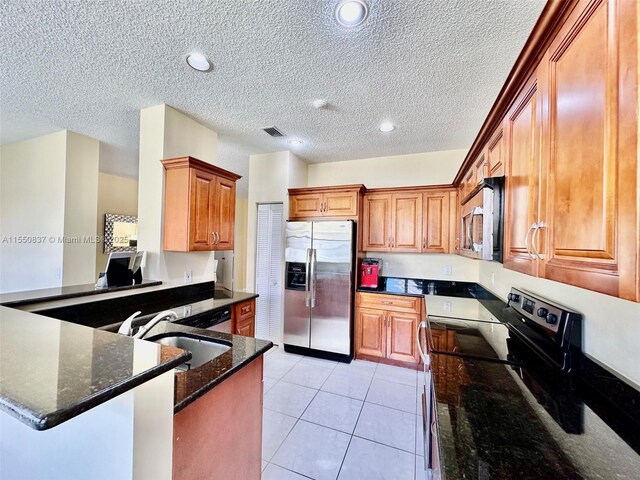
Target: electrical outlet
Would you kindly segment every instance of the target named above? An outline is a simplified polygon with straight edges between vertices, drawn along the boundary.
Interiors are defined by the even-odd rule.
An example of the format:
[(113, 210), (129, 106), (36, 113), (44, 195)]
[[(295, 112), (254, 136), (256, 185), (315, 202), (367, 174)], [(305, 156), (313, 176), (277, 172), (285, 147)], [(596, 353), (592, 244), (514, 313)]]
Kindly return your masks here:
[(443, 273), (446, 275), (452, 275), (452, 266), (450, 265), (445, 265), (443, 269)]
[(183, 308), (183, 317), (185, 318), (190, 316), (191, 314), (192, 308), (191, 310), (191, 305), (185, 305)]
[(190, 270), (184, 272), (184, 283), (187, 284), (192, 282), (192, 271)]
[(446, 312), (451, 312), (452, 305), (451, 302), (446, 301), (446, 302), (443, 303), (443, 310)]
[(389, 263), (385, 261), (384, 263), (383, 261), (383, 269), (386, 269), (384, 270), (388, 269), (389, 265)]

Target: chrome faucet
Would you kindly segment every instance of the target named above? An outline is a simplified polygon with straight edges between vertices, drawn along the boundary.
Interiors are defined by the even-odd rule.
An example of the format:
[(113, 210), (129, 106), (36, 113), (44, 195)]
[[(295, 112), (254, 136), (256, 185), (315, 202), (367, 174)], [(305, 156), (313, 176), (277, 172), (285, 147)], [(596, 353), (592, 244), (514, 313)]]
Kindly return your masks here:
[(141, 340), (148, 332), (152, 328), (158, 323), (165, 320), (171, 322), (172, 322), (178, 319), (178, 315), (172, 310), (166, 310), (159, 313), (143, 326), (138, 331), (135, 335), (132, 335), (133, 330), (132, 325), (133, 320), (141, 313), (139, 310), (126, 319), (120, 327), (118, 331), (119, 334), (127, 335)]

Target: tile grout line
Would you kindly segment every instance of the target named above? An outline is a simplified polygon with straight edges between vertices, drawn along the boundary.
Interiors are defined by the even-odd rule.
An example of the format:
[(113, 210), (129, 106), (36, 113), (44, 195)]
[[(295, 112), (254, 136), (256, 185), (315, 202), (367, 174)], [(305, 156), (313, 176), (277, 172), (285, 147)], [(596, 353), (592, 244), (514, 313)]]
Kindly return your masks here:
[(357, 427), (363, 409), (366, 402), (366, 397), (367, 397), (376, 372), (379, 364), (376, 364), (370, 382), (369, 380), (369, 385), (366, 392), (364, 400), (362, 401), (362, 405), (354, 426), (352, 434), (350, 435), (349, 442), (340, 466), (336, 480), (339, 478), (341, 472), (352, 441), (355, 435), (355, 431)]

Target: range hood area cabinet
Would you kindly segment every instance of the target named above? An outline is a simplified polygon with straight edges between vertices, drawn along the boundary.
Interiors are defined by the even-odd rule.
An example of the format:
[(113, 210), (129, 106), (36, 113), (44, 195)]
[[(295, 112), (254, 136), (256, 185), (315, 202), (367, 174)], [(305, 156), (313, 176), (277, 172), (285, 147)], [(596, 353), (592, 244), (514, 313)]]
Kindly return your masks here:
[(470, 153), (473, 159), (458, 177), (461, 200), (487, 169), (491, 177), (504, 168), (506, 178), (504, 267), (523, 273), (634, 301), (640, 301), (640, 269), (638, 200), (638, 68), (638, 3), (621, 0), (586, 0), (565, 4), (562, 19), (540, 47), (540, 54), (527, 65), (520, 85), (510, 97), (500, 97), (494, 105), (505, 105), (504, 114), (490, 112), (498, 121), (489, 140), (479, 150), (472, 146)]
[(413, 188), (377, 189), (368, 190), (364, 197), (363, 222), (363, 250), (373, 252), (451, 253), (455, 251), (456, 213), (456, 191), (452, 188), (422, 188), (418, 190)]
[(163, 250), (168, 251), (199, 251), (234, 250), (234, 239), (236, 182), (241, 176), (192, 157), (180, 157), (161, 161), (165, 170), (163, 236)]
[(336, 186), (288, 189), (290, 206), (289, 220), (310, 220), (320, 218), (342, 220), (350, 219), (357, 221), (360, 214), (362, 199), (362, 194), (365, 188), (362, 184)]

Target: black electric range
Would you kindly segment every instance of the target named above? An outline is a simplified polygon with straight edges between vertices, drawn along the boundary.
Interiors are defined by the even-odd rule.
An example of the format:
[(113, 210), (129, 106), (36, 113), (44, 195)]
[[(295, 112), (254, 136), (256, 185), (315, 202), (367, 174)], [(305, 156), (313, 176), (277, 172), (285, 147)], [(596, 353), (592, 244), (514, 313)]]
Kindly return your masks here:
[(434, 386), (434, 410), (437, 420), (442, 474), (445, 479), (470, 478), (525, 479), (640, 478), (640, 426), (633, 417), (611, 405), (605, 406), (580, 377), (582, 316), (576, 312), (521, 290), (513, 290), (499, 320), (481, 321), (440, 316), (428, 318), (430, 365)]

